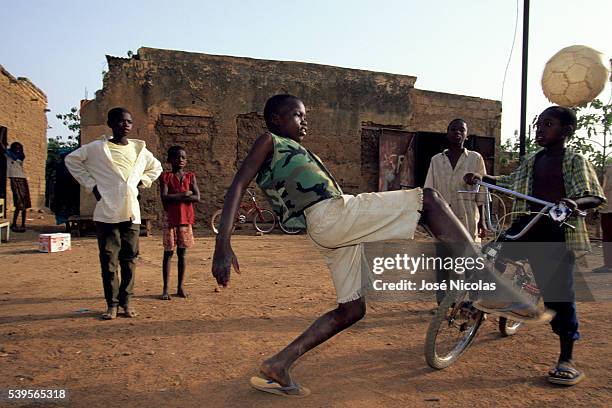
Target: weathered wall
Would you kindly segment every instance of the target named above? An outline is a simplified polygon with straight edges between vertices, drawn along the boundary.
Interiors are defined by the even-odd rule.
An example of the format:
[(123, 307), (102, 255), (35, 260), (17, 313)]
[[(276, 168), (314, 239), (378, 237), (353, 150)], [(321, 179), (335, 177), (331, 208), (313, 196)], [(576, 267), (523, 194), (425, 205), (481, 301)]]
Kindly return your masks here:
[[(144, 139), (149, 147), (161, 161), (165, 162), (165, 148), (176, 143), (186, 145), (191, 168), (197, 174), (204, 203), (199, 206), (198, 216), (208, 218), (212, 212), (221, 206), (224, 194), (241, 160), (245, 156), (251, 141), (264, 129), (262, 117), (263, 106), (270, 95), (287, 92), (297, 95), (306, 103), (309, 132), (304, 144), (321, 156), (347, 193), (362, 192), (362, 159), (369, 156), (362, 151), (362, 126), (367, 123), (403, 129), (417, 129), (421, 124), (415, 122), (414, 98), (420, 103), (429, 98), (436, 100), (436, 94), (414, 89), (415, 77), (303, 63), (261, 60), (142, 48), (135, 57), (128, 59), (108, 57), (109, 67), (103, 89), (96, 94), (96, 99), (84, 104), (81, 111), (82, 140), (85, 144), (104, 133), (105, 113), (114, 106), (125, 106), (133, 112), (134, 121), (133, 137)], [(143, 192), (144, 212), (160, 214), (157, 186), (154, 191)], [(446, 122), (442, 127), (438, 122), (449, 120), (457, 114), (446, 116), (441, 111), (439, 117), (424, 117), (423, 129), (445, 132)], [(93, 202), (82, 197), (82, 214), (91, 213)], [(479, 100), (497, 106), (495, 102)], [(468, 121), (474, 115), (464, 115)]]
[[(24, 169), (28, 180), (33, 208), (40, 208), (45, 206), (45, 165), (47, 154), (47, 144), (46, 140), (47, 122), (45, 111), (47, 107), (47, 96), (26, 78), (15, 78), (0, 65), (0, 126), (8, 127), (8, 144), (17, 141), (23, 144), (26, 157), (24, 164)], [(12, 194), (7, 180), (7, 209), (12, 210)]]
[[(475, 97), (415, 89), (411, 90), (412, 114), (409, 130), (424, 132), (436, 132), (445, 133), (450, 120), (457, 118), (464, 118), (468, 124), (468, 134), (495, 138), (495, 151), (499, 152), (501, 143), (501, 116), (502, 106), (500, 101), (489, 100)], [(494, 174), (498, 173), (498, 164), (499, 158), (497, 154), (495, 158)]]

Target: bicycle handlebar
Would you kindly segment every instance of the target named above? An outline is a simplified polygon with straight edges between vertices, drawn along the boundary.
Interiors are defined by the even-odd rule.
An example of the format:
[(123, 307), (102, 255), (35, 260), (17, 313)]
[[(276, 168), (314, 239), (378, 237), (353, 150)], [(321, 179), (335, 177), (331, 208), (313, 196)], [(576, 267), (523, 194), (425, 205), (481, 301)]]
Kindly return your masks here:
[[(484, 194), (488, 195), (485, 201), (486, 211), (486, 222), (489, 229), (495, 231), (491, 222), (490, 204), (492, 200), (490, 194), (489, 189), (493, 190), (531, 202), (544, 206), (528, 224), (518, 233), (514, 235), (508, 235), (505, 237), (511, 240), (515, 240), (521, 237), (544, 215), (550, 216), (554, 221), (558, 221), (562, 224), (574, 229), (575, 227), (564, 221), (573, 213), (562, 203), (557, 204), (546, 201), (527, 195), (502, 187), (479, 180), (475, 180), (476, 189), (471, 191), (469, 190), (460, 190), (459, 193), (472, 193), (481, 194), (480, 189), (481, 185), (486, 188)], [(586, 212), (581, 210), (576, 210), (574, 215), (586, 217)]]

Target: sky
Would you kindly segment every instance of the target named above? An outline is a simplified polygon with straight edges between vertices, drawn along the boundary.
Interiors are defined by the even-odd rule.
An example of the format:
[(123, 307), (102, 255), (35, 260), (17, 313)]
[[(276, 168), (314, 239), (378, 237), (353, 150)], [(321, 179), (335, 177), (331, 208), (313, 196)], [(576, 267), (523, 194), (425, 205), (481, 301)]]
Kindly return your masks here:
[[(50, 111), (48, 136), (69, 135), (69, 131), (55, 118), (55, 114), (67, 112), (87, 95), (90, 100), (102, 85), (102, 73), (106, 68), (105, 54), (126, 57), (129, 50), (135, 52), (141, 46), (264, 59), (296, 61), (417, 76), (416, 88), (502, 100), (502, 139), (509, 138), (519, 127), (520, 105), (522, 19), (522, 0), (350, 0), (313, 0), (298, 2), (264, 0), (222, 1), (197, 0), (67, 1), (3, 0), (0, 30), (0, 64), (15, 76), (27, 77), (47, 94)], [(541, 74), (546, 61), (560, 49), (575, 44), (588, 45), (603, 53), (606, 61), (612, 57), (612, 0), (532, 0), (530, 9), (528, 91), (527, 117), (529, 121), (550, 104), (543, 95), (540, 84)], [(599, 98), (609, 101), (611, 92), (609, 83)], [(502, 85), (507, 64), (508, 69), (502, 99)], [(516, 41), (510, 59), (513, 37)]]

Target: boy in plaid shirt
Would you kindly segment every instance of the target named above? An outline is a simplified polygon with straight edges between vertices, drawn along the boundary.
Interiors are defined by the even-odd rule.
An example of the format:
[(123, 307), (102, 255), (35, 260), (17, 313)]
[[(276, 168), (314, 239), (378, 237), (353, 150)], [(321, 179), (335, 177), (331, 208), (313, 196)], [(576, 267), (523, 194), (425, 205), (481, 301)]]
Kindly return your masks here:
[[(561, 226), (548, 217), (543, 217), (518, 241), (531, 243), (504, 246), (503, 255), (510, 258), (528, 258), (546, 307), (557, 312), (550, 324), (560, 339), (560, 355), (557, 365), (549, 371), (548, 381), (562, 385), (574, 385), (584, 379), (584, 373), (576, 369), (572, 361), (573, 344), (579, 337), (573, 282), (573, 272), (575, 264), (575, 251), (588, 251), (590, 247), (585, 221), (582, 217), (572, 217), (566, 222), (574, 228)], [(550, 106), (539, 115), (536, 125), (536, 142), (543, 148), (524, 160), (515, 172), (508, 176), (481, 176), (470, 172), (464, 176), (468, 185), (481, 178), (512, 189), (518, 192), (550, 202), (564, 202), (572, 211), (596, 208), (606, 200), (592, 165), (581, 155), (565, 148), (565, 143), (575, 131), (577, 122), (575, 112), (566, 107)], [(516, 200), (513, 207), (513, 223), (507, 234), (517, 234), (542, 209), (542, 205)]]

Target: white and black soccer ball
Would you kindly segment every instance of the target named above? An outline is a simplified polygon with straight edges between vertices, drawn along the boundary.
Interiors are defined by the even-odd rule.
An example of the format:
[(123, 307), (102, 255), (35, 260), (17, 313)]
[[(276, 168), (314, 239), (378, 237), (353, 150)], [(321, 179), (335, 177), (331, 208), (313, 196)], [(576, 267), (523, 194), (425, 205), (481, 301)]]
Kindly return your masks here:
[(575, 45), (562, 49), (549, 59), (544, 68), (541, 84), (545, 96), (552, 102), (561, 106), (572, 107), (584, 105), (594, 99), (602, 92), (608, 79), (609, 72), (603, 62), (601, 53), (589, 47), (581, 45)]

